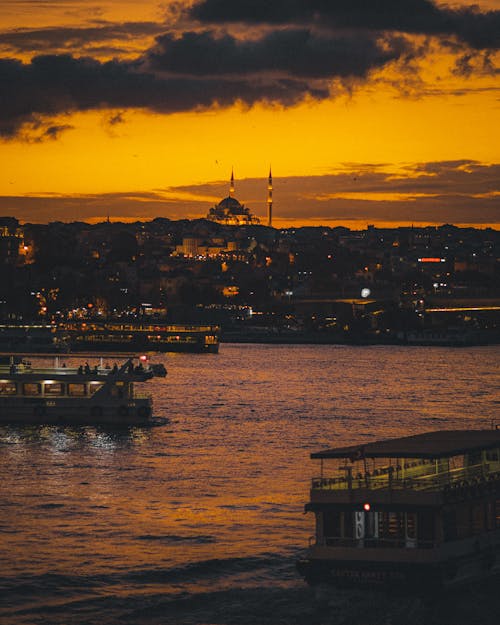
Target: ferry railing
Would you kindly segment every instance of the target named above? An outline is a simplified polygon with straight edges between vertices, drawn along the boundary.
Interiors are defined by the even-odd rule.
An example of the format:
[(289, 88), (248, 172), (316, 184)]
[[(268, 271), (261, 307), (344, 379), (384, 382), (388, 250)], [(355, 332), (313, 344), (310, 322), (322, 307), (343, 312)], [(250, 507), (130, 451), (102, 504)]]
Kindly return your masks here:
[[(101, 376), (116, 375), (120, 372), (111, 368), (100, 367), (96, 368), (92, 366), (88, 372), (84, 368), (64, 367), (54, 367), (48, 368), (40, 367), (30, 367), (18, 364), (13, 366), (0, 366), (0, 375), (22, 374), (39, 375), (46, 375), (49, 379), (56, 374), (61, 375)], [(133, 373), (153, 373), (152, 367), (145, 367), (138, 372), (135, 367)]]
[(341, 474), (330, 477), (313, 477), (312, 482), (312, 490), (355, 490), (359, 489), (378, 490), (440, 490), (448, 486), (460, 484), (465, 486), (476, 481), (481, 481), (498, 474), (498, 471), (492, 471), (489, 464), (483, 463), (440, 472), (429, 472), (425, 474), (402, 476), (398, 471), (389, 469), (377, 475), (367, 473), (348, 476)]

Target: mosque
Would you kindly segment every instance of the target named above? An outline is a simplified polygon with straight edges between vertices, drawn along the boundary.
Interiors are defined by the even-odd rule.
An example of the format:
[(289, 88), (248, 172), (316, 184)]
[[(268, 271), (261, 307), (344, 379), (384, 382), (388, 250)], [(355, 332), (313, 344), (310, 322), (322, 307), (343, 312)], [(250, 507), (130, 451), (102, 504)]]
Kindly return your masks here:
[[(217, 205), (210, 209), (207, 215), (207, 219), (219, 223), (226, 225), (252, 225), (259, 224), (260, 220), (250, 212), (249, 208), (240, 203), (234, 196), (234, 173), (232, 170), (231, 174), (229, 195), (220, 201)], [(268, 186), (267, 205), (268, 211), (268, 226), (272, 228), (272, 173), (269, 169)]]

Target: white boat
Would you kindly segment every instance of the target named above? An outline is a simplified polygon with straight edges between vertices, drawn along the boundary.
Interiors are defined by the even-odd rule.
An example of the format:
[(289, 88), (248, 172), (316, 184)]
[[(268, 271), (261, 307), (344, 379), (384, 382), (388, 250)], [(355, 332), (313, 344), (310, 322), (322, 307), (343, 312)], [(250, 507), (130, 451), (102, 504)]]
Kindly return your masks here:
[(500, 429), (440, 431), (313, 453), (310, 457), (321, 461), (321, 475), (313, 479), (307, 511), (314, 512), (316, 519), (316, 534), (311, 539), (306, 557), (298, 563), (298, 569), (310, 584), (327, 582), (335, 586), (398, 588), (406, 590), (447, 588), (469, 583), (500, 573)]
[(165, 375), (165, 370), (142, 361), (134, 366), (132, 359), (114, 367), (98, 365), (91, 367), (87, 364), (72, 368), (60, 364), (58, 357), (53, 367), (34, 367), (25, 360), (16, 362), (12, 356), (8, 363), (0, 361), (0, 423), (128, 426), (133, 425), (161, 425), (167, 420), (152, 416), (152, 395), (136, 392), (133, 384), (146, 382), (158, 374)]

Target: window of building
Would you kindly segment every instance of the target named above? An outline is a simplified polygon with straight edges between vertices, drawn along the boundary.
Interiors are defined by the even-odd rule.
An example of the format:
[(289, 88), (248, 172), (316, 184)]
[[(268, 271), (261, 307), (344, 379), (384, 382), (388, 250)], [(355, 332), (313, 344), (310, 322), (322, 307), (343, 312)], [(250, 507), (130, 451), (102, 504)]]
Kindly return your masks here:
[(14, 382), (0, 382), (0, 395), (15, 395), (17, 391), (17, 384)]
[(86, 391), (85, 384), (81, 383), (69, 383), (68, 386), (68, 395), (73, 396), (84, 396), (86, 395)]
[(60, 396), (64, 394), (64, 385), (61, 383), (52, 382), (54, 383), (45, 383), (44, 386), (44, 393), (47, 395), (56, 396)]
[(39, 395), (41, 394), (41, 385), (37, 383), (24, 383), (23, 386), (23, 394), (26, 395), (30, 396)]

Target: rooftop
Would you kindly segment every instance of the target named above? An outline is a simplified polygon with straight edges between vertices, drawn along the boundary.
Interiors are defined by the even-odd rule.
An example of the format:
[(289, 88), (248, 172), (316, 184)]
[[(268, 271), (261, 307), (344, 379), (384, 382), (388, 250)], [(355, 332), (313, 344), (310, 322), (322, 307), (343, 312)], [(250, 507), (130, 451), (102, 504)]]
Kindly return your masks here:
[(489, 430), (441, 430), (410, 436), (325, 450), (311, 454), (311, 459), (346, 458), (354, 459), (369, 458), (436, 458), (449, 457), (470, 452), (500, 447), (500, 429), (493, 429)]

